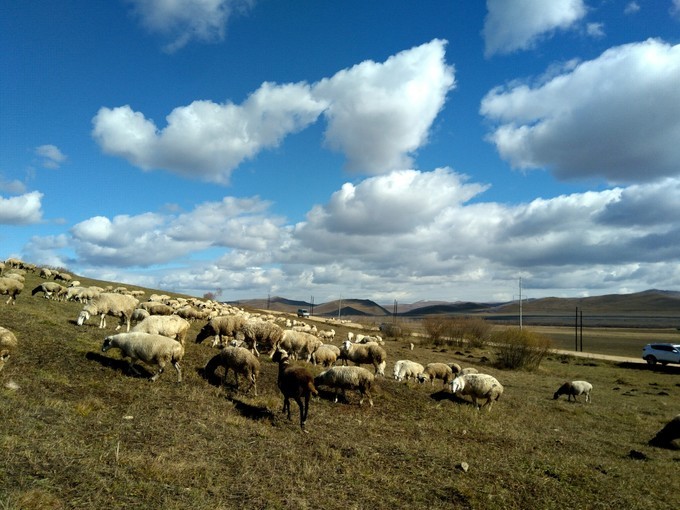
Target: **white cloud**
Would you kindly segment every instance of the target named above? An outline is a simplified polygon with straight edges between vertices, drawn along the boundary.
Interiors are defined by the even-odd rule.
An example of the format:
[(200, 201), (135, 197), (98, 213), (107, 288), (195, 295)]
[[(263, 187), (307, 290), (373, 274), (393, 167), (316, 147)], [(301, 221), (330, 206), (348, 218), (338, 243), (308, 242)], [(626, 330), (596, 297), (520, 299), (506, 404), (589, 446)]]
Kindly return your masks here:
[(255, 0), (125, 0), (132, 5), (134, 14), (139, 18), (143, 26), (152, 33), (160, 34), (172, 40), (163, 48), (168, 52), (173, 52), (183, 47), (191, 41), (196, 40), (203, 42), (215, 42), (224, 40), (227, 22), (235, 12), (246, 12)]
[(597, 38), (602, 38), (606, 35), (604, 29), (604, 23), (586, 23), (586, 32), (590, 37)]
[(347, 167), (351, 170), (375, 174), (398, 169), (411, 168), (412, 161), (409, 155), (426, 143), (430, 127), (443, 107), (447, 93), (455, 86), (454, 69), (445, 63), (445, 41), (434, 40), (429, 43), (402, 52), (381, 63), (366, 61), (320, 82), (314, 86), (314, 94), (329, 104), (324, 114), (328, 120), (326, 143), (330, 148), (344, 153), (348, 159)]
[(585, 16), (586, 10), (583, 0), (487, 0), (487, 14), (483, 30), (483, 35), (485, 42), (485, 53), (487, 57), (496, 54), (505, 54), (533, 48), (540, 38), (547, 38), (557, 29), (564, 30), (570, 28)]
[(638, 2), (636, 1), (630, 1), (626, 6), (624, 9), (624, 14), (631, 15), (629, 14), (634, 14), (640, 11), (640, 6)]
[(680, 19), (680, 0), (672, 0), (672, 7), (671, 5), (670, 11), (671, 15), (679, 19)]
[(33, 191), (22, 195), (7, 198), (0, 196), (0, 224), (9, 225), (24, 225), (37, 223), (42, 220), (42, 215), (41, 202), (43, 194), (37, 191)]
[(219, 104), (208, 101), (196, 101), (187, 106), (175, 108), (166, 118), (167, 126), (161, 130), (140, 112), (133, 111), (131, 107), (101, 108), (93, 120), (93, 136), (105, 153), (120, 157), (145, 170), (166, 169), (181, 175), (224, 184), (228, 183), (232, 171), (245, 160), (254, 157), (262, 150), (278, 146), (286, 136), (304, 129), (324, 113), (329, 122), (325, 140), (329, 146), (346, 154), (349, 168), (371, 173), (381, 173), (410, 166), (410, 154), (426, 143), (430, 126), (443, 106), (446, 94), (454, 85), (453, 69), (444, 63), (444, 41), (435, 40), (427, 44), (402, 52), (383, 63), (365, 62), (311, 86), (304, 83), (278, 85), (266, 82), (241, 105), (230, 103)]
[(671, 46), (661, 41), (651, 40), (612, 48), (594, 60), (581, 63), (572, 70), (534, 86), (515, 84), (507, 88), (497, 88), (487, 94), (481, 103), (481, 114), (500, 123), (490, 136), (501, 156), (517, 168), (548, 168), (560, 179), (600, 177), (610, 182), (650, 181), (661, 177), (678, 175), (680, 171), (678, 164), (680, 141), (680, 61), (680, 45)]
[(9, 181), (4, 179), (0, 173), (0, 192), (2, 192), (14, 195), (24, 194), (26, 191), (26, 187), (23, 182), (17, 180), (13, 180)]
[(36, 148), (35, 152), (41, 159), (41, 165), (46, 168), (54, 169), (59, 168), (62, 163), (66, 161), (67, 157), (63, 154), (59, 148), (54, 145), (48, 144), (46, 145), (42, 145)]

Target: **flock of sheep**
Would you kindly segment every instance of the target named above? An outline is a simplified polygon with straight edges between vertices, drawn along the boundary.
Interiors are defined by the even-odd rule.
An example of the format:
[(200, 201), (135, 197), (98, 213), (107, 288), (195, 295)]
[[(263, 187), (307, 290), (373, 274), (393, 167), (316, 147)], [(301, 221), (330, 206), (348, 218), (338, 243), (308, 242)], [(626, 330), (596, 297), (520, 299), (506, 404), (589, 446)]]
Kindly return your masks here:
[[(229, 371), (233, 372), (237, 391), (240, 377), (249, 384), (245, 391), (252, 390), (257, 396), (257, 381), (261, 370), (259, 358), (261, 352), (265, 352), (279, 365), (277, 383), (284, 399), (283, 409), (290, 420), (290, 399), (295, 400), (299, 408), (300, 426), (304, 431), (311, 396), (318, 394), (317, 387), (326, 387), (335, 392), (335, 400), (348, 389), (360, 394), (360, 406), (366, 397), (373, 407), (371, 392), (376, 377), (385, 377), (387, 354), (381, 337), (350, 333), (339, 346), (323, 342), (335, 338), (335, 330), (319, 331), (316, 326), (283, 317), (253, 314), (229, 305), (195, 299), (172, 298), (162, 295), (153, 295), (145, 302), (138, 301), (143, 292), (131, 292), (122, 287), (116, 288), (82, 287), (68, 275), (42, 268), (39, 276), (59, 279), (70, 284), (65, 287), (53, 281), (43, 282), (32, 291), (32, 296), (42, 292), (47, 299), (80, 301), (84, 305), (75, 322), (80, 326), (93, 317), (99, 317), (98, 328), (106, 329), (106, 316), (117, 317), (120, 321), (116, 330), (126, 325), (126, 331), (104, 337), (102, 352), (116, 347), (124, 358), (128, 358), (130, 370), (136, 372), (135, 363), (141, 361), (158, 369), (149, 379), (155, 382), (169, 364), (175, 368), (178, 382), (182, 381), (181, 363), (185, 351), (184, 346), (192, 321), (206, 320), (195, 339), (196, 344), (212, 338), (212, 346), (220, 349), (203, 368), (203, 376), (215, 382), (217, 368), (223, 368), (222, 382), (226, 382)], [(503, 395), (504, 387), (493, 375), (479, 373), (473, 368), (462, 368), (456, 363), (430, 363), (425, 365), (405, 359), (394, 362), (393, 377), (396, 381), (416, 381), (433, 385), (437, 379), (454, 394), (469, 396), (477, 408), (490, 407)], [(14, 304), (24, 282), (22, 271), (32, 270), (9, 260), (0, 264), (0, 272), (10, 268), (0, 279), (0, 293), (11, 295), (6, 304)], [(587, 403), (591, 402), (592, 384), (585, 381), (570, 381), (560, 386), (554, 394), (555, 399), (567, 394), (569, 401), (583, 394)], [(0, 371), (18, 346), (15, 334), (0, 326)], [(323, 371), (315, 375), (310, 367), (314, 364), (324, 366)], [(373, 366), (372, 372), (360, 365)]]

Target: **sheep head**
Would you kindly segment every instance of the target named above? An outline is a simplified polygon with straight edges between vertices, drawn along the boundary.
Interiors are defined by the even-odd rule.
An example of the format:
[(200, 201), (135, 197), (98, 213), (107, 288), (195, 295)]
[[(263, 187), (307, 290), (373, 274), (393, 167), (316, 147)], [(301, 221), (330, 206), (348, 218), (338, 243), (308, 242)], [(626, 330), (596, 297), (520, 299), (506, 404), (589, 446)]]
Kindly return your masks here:
[(109, 350), (112, 346), (112, 342), (111, 337), (106, 337), (104, 340), (102, 347), (102, 352), (105, 352)]
[(456, 393), (464, 389), (465, 385), (465, 381), (462, 377), (458, 377), (453, 380), (450, 384), (451, 389), (452, 393)]
[(84, 322), (86, 322), (90, 317), (90, 313), (86, 310), (82, 310), (79, 315), (77, 319), (77, 324), (78, 326), (82, 326)]

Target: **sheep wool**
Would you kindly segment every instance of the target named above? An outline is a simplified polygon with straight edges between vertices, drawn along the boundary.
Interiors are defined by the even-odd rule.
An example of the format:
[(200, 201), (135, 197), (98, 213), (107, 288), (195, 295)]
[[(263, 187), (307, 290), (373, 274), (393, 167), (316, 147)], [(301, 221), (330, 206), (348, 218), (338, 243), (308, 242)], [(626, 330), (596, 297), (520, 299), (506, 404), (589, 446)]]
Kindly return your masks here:
[(586, 402), (591, 402), (591, 397), (590, 395), (593, 387), (592, 384), (586, 381), (572, 381), (563, 383), (554, 394), (553, 398), (558, 399), (560, 395), (567, 394), (569, 402), (573, 396), (574, 401), (578, 401), (576, 397), (583, 394)]
[(322, 341), (311, 333), (289, 329), (283, 330), (283, 334), (281, 340), (278, 344), (279, 347), (287, 352), (292, 359), (304, 359), (309, 362), (316, 350), (322, 345)]
[(157, 365), (160, 369), (149, 379), (155, 382), (163, 372), (168, 363), (172, 364), (176, 370), (178, 377), (177, 382), (182, 382), (181, 368), (179, 364), (184, 355), (184, 348), (182, 344), (168, 337), (141, 332), (128, 332), (109, 336), (105, 338), (102, 347), (102, 352), (106, 352), (112, 348), (119, 348), (123, 357), (130, 358), (129, 367), (134, 373), (140, 374), (133, 364), (138, 360), (150, 365)]
[(136, 331), (161, 335), (178, 340), (183, 346), (191, 323), (186, 320), (176, 315), (150, 315), (133, 327), (131, 331)]
[(444, 363), (428, 363), (422, 373), (418, 375), (418, 380), (422, 383), (428, 380), (430, 381), (432, 386), (434, 385), (434, 380), (438, 379), (442, 380), (443, 385), (447, 386), (450, 381), (453, 380), (453, 371), (451, 367)]
[(340, 348), (340, 358), (355, 363), (356, 365), (365, 364), (372, 364), (375, 370), (375, 374), (384, 376), (384, 372), (386, 365), (386, 360), (387, 356), (385, 350), (379, 345), (375, 343), (361, 344), (355, 344), (346, 339)]
[(96, 299), (84, 306), (77, 319), (77, 324), (80, 326), (92, 316), (100, 315), (100, 321), (99, 328), (102, 329), (106, 327), (106, 315), (120, 317), (120, 322), (116, 329), (119, 330), (124, 322), (127, 326), (126, 332), (130, 330), (130, 323), (132, 314), (139, 302), (135, 297), (127, 295), (112, 293), (101, 293)]
[(325, 367), (329, 367), (335, 364), (340, 355), (340, 350), (337, 346), (329, 344), (323, 344), (317, 348), (312, 355), (312, 363), (321, 365)]
[(4, 366), (11, 355), (16, 349), (18, 345), (18, 342), (13, 332), (6, 328), (0, 326), (0, 372), (4, 367)]
[(362, 367), (356, 366), (335, 366), (323, 371), (313, 379), (315, 386), (327, 386), (335, 389), (335, 401), (337, 404), (339, 391), (341, 390), (344, 398), (346, 389), (355, 390), (361, 395), (359, 404), (362, 405), (365, 396), (368, 398), (370, 406), (374, 406), (371, 396), (370, 391), (374, 383), (374, 375), (368, 370)]
[(401, 381), (405, 380), (407, 381), (412, 378), (418, 380), (419, 375), (425, 370), (422, 364), (409, 360), (400, 360), (395, 363), (393, 371), (394, 380)]
[(0, 295), (7, 295), (9, 296), (6, 302), (6, 304), (12, 303), (13, 306), (16, 302), (16, 297), (20, 294), (24, 287), (23, 283), (16, 279), (7, 276), (5, 277), (0, 277)]
[(206, 339), (214, 336), (213, 346), (221, 346), (226, 345), (228, 339), (235, 337), (236, 333), (241, 329), (245, 321), (243, 317), (239, 315), (222, 315), (211, 318), (208, 322), (199, 332), (195, 340), (196, 343), (201, 343)]
[(487, 406), (490, 411), (494, 401), (498, 401), (503, 393), (504, 388), (495, 377), (487, 374), (467, 374), (465, 375), (460, 375), (451, 382), (451, 391), (455, 394), (467, 395), (471, 396), (473, 404), (480, 409), (477, 399), (486, 399), (486, 402), (481, 407)]

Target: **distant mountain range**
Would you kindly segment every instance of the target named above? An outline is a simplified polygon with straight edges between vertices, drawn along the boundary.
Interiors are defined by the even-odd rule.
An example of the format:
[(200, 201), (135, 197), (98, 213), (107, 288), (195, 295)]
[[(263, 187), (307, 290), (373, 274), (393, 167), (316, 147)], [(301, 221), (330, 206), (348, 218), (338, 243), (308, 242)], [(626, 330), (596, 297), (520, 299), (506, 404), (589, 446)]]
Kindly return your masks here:
[[(522, 311), (526, 314), (573, 314), (576, 306), (590, 314), (614, 315), (629, 314), (643, 314), (680, 315), (680, 292), (653, 289), (631, 294), (615, 294), (578, 298), (557, 298), (551, 297), (522, 301)], [(337, 316), (380, 317), (393, 315), (394, 305), (382, 305), (366, 299), (345, 299), (316, 304), (276, 296), (268, 299), (258, 299), (242, 300), (234, 303), (244, 306), (260, 309), (291, 313), (295, 313), (300, 308), (307, 308), (313, 315), (331, 317)], [(429, 301), (420, 301), (410, 304), (397, 304), (397, 315), (405, 317), (420, 317), (432, 315), (453, 314), (517, 314), (519, 310), (519, 302), (492, 303)]]

